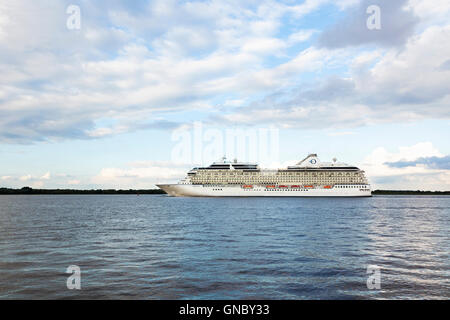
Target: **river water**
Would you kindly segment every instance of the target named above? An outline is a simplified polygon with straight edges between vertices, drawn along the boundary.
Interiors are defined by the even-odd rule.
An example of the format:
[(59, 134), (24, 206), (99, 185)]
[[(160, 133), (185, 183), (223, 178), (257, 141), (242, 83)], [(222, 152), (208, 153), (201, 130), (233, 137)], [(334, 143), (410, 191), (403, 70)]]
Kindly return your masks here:
[[(375, 299), (450, 299), (450, 196), (375, 196), (371, 198), (176, 198), (159, 195), (0, 195), (0, 299)], [(81, 269), (81, 290), (68, 290), (66, 282), (69, 275), (66, 271), (71, 264)]]

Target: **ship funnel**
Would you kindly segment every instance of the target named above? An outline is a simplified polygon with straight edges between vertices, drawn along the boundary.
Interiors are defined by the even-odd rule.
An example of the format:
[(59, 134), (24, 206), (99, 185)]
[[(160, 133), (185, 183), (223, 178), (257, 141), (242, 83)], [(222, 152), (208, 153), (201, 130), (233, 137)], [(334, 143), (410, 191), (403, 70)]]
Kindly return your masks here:
[(319, 161), (317, 154), (309, 154), (308, 156), (298, 163), (295, 165), (300, 166), (314, 166), (318, 165)]

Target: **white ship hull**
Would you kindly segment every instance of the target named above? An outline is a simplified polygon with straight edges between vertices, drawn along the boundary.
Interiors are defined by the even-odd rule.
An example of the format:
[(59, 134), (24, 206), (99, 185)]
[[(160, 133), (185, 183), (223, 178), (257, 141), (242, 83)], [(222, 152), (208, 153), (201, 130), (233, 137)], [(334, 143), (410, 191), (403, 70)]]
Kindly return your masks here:
[(309, 188), (298, 188), (294, 189), (284, 188), (278, 188), (268, 189), (264, 186), (254, 186), (251, 188), (244, 188), (239, 185), (234, 186), (216, 185), (218, 186), (206, 185), (178, 184), (163, 184), (157, 186), (171, 196), (202, 197), (371, 197), (371, 191), (369, 185), (337, 185), (330, 188), (317, 187)]

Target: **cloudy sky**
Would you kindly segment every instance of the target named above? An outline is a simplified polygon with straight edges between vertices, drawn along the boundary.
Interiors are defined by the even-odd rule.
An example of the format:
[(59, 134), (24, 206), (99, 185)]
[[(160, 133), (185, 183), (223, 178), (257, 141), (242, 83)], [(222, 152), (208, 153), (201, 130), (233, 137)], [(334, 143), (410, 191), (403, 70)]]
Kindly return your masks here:
[[(156, 0), (152, 1), (16, 1), (0, 2), (0, 187), (81, 188), (152, 188), (156, 182), (172, 182), (183, 176), (187, 168), (208, 162), (211, 157), (193, 156), (177, 161), (174, 150), (180, 146), (179, 131), (194, 135), (195, 124), (202, 126), (200, 153), (224, 154), (216, 140), (205, 137), (210, 133), (221, 135), (228, 130), (251, 132), (276, 128), (278, 140), (275, 162), (267, 163), (260, 159), (263, 166), (291, 165), (312, 151), (328, 162), (334, 157), (341, 161), (357, 165), (364, 169), (375, 188), (450, 190), (450, 2), (446, 0), (345, 0), (265, 1), (261, 0), (195, 1)], [(373, 4), (380, 8), (380, 28), (367, 28), (372, 13), (366, 9)], [(246, 158), (237, 150), (228, 157)]]

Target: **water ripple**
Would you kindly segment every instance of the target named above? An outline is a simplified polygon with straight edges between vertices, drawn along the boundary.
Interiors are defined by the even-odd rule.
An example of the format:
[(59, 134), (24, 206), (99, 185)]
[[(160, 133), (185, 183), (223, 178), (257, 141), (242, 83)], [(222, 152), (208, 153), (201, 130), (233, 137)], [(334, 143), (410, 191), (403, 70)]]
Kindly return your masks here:
[[(249, 198), (173, 198), (156, 195), (52, 196), (0, 196), (0, 298), (7, 299), (255, 299), (450, 299), (450, 236), (450, 197), (380, 196), (365, 199)], [(66, 283), (68, 275), (65, 271), (70, 264), (81, 267), (82, 290), (67, 290)], [(368, 265), (378, 265), (381, 273), (381, 290), (371, 290), (366, 287)]]

